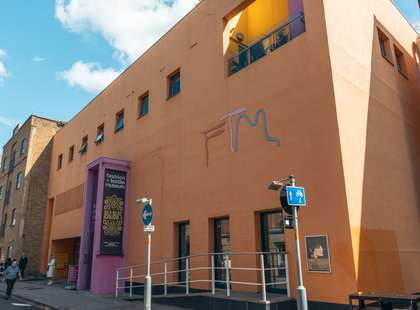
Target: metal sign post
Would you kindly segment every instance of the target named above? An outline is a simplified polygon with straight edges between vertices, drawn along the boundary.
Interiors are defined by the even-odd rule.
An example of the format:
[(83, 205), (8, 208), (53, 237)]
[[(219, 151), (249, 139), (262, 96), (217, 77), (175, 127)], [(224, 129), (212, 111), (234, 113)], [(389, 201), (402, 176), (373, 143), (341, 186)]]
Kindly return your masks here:
[[(305, 191), (303, 187), (296, 187), (295, 176), (288, 176), (290, 177), (280, 180), (276, 180), (271, 182), (268, 188), (269, 190), (280, 191), (280, 202), (283, 209), (286, 213), (293, 217), (285, 217), (284, 227), (290, 229), (294, 228), (295, 232), (296, 259), (298, 283), (296, 296), (297, 302), (297, 310), (308, 310), (307, 293), (303, 284), (302, 269), (299, 234), (298, 217), (298, 208), (306, 205)], [(282, 183), (287, 181), (287, 184)]]
[[(291, 186), (287, 190), (288, 194), (287, 196), (289, 202), (289, 197), (291, 198), (289, 204), (290, 206), (290, 203), (294, 204), (293, 209), (293, 214), (295, 230), (295, 239), (296, 255), (297, 275), (298, 279), (297, 296), (297, 310), (308, 310), (307, 296), (306, 289), (303, 284), (302, 270), (301, 263), (301, 256), (299, 235), (298, 216), (298, 206), (302, 205), (306, 205), (305, 193), (303, 189), (303, 196), (301, 195), (302, 191), (294, 190), (290, 191), (290, 189), (300, 189), (295, 186), (295, 179), (294, 175), (289, 177)], [(295, 195), (293, 195), (293, 191), (294, 191)]]
[(151, 236), (155, 229), (154, 225), (151, 224), (153, 217), (152, 199), (147, 199), (145, 198), (140, 201), (145, 203), (142, 213), (142, 219), (144, 226), (144, 231), (148, 234), (147, 257), (147, 273), (145, 278), (144, 297), (144, 304), (145, 310), (151, 310), (152, 285), (151, 272)]

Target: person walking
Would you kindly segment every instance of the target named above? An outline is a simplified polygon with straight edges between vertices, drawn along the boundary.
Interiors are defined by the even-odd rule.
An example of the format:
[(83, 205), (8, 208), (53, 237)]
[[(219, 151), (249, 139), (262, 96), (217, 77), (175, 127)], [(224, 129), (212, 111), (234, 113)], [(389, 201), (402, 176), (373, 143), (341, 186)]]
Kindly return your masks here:
[(14, 285), (18, 277), (21, 281), (20, 269), (17, 265), (17, 261), (13, 260), (11, 265), (7, 267), (6, 271), (5, 272), (5, 277), (7, 286), (6, 293), (6, 299), (10, 299), (13, 289)]
[(53, 284), (53, 280), (55, 269), (55, 259), (54, 255), (51, 255), (48, 263), (47, 272), (48, 285), (52, 285)]
[(24, 275), (25, 271), (28, 261), (28, 259), (26, 255), (24, 254), (26, 253), (22, 253), (22, 255), (19, 260), (19, 264), (18, 264), (20, 271), (22, 279), (23, 277), (24, 279)]

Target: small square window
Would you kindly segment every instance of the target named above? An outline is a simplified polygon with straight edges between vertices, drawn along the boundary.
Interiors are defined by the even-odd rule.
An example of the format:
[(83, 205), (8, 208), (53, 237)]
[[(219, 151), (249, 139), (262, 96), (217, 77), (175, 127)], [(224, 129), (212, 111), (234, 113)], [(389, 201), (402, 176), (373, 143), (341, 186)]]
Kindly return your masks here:
[(11, 221), (11, 227), (15, 227), (16, 225), (16, 209), (14, 209), (12, 210)]
[(68, 161), (71, 162), (73, 161), (74, 157), (74, 145), (72, 145), (69, 149), (69, 157)]
[(82, 138), (82, 143), (80, 148), (79, 153), (82, 154), (86, 153), (88, 149), (88, 136), (86, 136)]
[(124, 109), (116, 114), (116, 121), (115, 128), (115, 132), (117, 132), (123, 129), (124, 127)]
[(147, 92), (146, 94), (140, 97), (139, 100), (139, 112), (138, 116), (141, 117), (142, 117), (148, 114), (149, 112), (149, 96)]
[(405, 77), (407, 77), (406, 74), (406, 69), (404, 55), (394, 44), (394, 48), (395, 56), (397, 70)]
[(100, 125), (97, 129), (97, 133), (95, 141), (96, 144), (99, 144), (103, 142), (104, 140), (104, 124)]
[(63, 158), (63, 154), (60, 154), (58, 157), (57, 166), (57, 170), (60, 170), (62, 167)]
[(168, 77), (168, 83), (169, 89), (168, 98), (170, 98), (176, 96), (181, 90), (181, 80), (180, 71), (178, 70), (172, 74)]
[(390, 42), (388, 38), (384, 33), (385, 32), (381, 31), (378, 27), (378, 33), (379, 43), (381, 54), (388, 62), (392, 63), (391, 51), (391, 47)]

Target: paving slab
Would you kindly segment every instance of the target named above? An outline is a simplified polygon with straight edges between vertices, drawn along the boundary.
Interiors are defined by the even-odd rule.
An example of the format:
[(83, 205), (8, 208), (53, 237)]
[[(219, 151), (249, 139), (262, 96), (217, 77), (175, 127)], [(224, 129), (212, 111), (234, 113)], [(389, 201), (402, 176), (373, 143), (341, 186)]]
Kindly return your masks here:
[[(26, 300), (41, 306), (45, 309), (76, 310), (118, 310), (122, 309), (139, 310), (144, 310), (143, 301), (138, 299), (129, 300), (121, 299), (117, 299), (110, 295), (106, 296), (102, 295), (93, 295), (85, 291), (80, 291), (66, 290), (61, 283), (48, 286), (45, 281), (18, 281), (15, 285), (13, 295), (20, 299)], [(153, 305), (154, 310), (179, 310), (183, 308), (163, 305)], [(6, 288), (5, 282), (0, 282), (0, 291), (4, 293)]]

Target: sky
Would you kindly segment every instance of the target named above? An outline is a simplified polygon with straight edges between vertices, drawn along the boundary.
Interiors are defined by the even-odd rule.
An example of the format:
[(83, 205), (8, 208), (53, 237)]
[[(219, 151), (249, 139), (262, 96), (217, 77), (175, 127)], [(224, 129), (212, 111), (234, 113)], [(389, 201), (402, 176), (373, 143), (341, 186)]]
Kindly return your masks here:
[[(0, 0), (0, 146), (4, 145), (10, 137), (13, 127), (22, 122), (31, 114), (58, 120), (68, 121), (161, 36), (190, 10), (197, 4), (198, 0), (120, 0), (116, 1), (102, 0)], [(394, 0), (409, 21), (420, 29), (420, 12), (417, 0)]]

